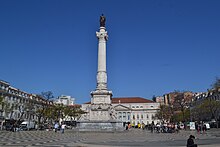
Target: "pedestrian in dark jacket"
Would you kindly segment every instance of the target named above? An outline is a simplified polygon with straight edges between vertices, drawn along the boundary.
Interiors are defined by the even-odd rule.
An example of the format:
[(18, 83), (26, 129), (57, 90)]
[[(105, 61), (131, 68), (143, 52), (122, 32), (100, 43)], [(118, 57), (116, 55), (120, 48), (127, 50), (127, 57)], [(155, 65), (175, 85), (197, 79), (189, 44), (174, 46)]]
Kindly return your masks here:
[(191, 135), (190, 135), (188, 140), (187, 141), (187, 147), (197, 147), (197, 144), (194, 144), (194, 142), (195, 136)]

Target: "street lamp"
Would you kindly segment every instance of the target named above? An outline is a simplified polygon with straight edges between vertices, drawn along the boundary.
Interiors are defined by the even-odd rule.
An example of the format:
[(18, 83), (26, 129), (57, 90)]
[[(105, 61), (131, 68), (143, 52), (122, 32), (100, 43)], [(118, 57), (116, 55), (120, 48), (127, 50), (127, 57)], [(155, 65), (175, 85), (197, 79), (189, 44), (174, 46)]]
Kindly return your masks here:
[(29, 132), (30, 126), (30, 110), (28, 109), (26, 109), (28, 120), (27, 128)]

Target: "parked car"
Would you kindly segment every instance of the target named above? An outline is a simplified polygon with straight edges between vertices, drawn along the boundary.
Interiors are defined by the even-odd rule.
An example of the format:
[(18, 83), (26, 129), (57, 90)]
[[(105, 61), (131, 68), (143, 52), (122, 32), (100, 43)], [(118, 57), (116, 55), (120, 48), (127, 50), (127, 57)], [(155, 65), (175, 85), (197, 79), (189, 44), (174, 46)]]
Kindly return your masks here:
[(4, 127), (5, 130), (8, 131), (12, 131), (13, 127), (14, 126), (10, 124), (6, 124)]

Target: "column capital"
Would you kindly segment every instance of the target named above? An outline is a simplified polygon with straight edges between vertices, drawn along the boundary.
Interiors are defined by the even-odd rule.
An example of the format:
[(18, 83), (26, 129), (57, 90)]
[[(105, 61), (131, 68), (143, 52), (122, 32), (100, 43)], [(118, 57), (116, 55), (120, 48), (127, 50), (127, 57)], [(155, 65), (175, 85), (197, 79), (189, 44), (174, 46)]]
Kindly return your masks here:
[(100, 41), (103, 40), (107, 41), (108, 40), (108, 36), (107, 31), (99, 29), (101, 30), (98, 32), (96, 32), (96, 35), (97, 37)]

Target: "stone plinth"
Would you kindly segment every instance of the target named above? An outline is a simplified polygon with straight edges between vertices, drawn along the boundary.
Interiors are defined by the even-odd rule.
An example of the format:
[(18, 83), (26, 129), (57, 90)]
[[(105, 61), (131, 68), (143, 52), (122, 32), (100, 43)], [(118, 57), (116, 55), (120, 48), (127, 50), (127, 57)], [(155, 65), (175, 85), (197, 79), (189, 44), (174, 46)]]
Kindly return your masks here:
[(91, 100), (91, 104), (111, 104), (112, 92), (113, 91), (101, 90), (96, 90), (91, 92), (91, 98), (92, 96)]
[(124, 130), (123, 123), (124, 122), (112, 120), (111, 122), (111, 120), (107, 121), (103, 121), (99, 120), (101, 121), (78, 121), (77, 124), (77, 129), (80, 131), (103, 131), (105, 132), (122, 131)]

